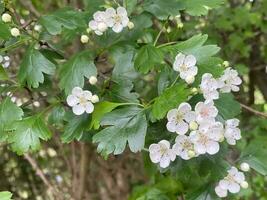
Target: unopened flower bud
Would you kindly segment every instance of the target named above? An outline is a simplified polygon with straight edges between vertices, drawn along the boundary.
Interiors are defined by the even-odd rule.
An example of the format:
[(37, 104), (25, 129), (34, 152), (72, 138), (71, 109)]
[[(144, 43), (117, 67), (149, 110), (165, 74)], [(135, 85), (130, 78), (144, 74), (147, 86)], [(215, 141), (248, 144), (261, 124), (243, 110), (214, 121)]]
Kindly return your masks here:
[(248, 182), (244, 181), (241, 183), (241, 187), (245, 189), (247, 189), (249, 185), (248, 186)]
[(195, 80), (195, 77), (193, 76), (187, 76), (185, 80), (188, 84), (192, 84)]
[(88, 43), (89, 39), (90, 38), (86, 35), (82, 35), (80, 41), (81, 39), (81, 43), (85, 43), (83, 44)]
[(250, 165), (248, 163), (244, 162), (242, 163), (241, 163), (240, 167), (242, 171), (246, 172), (250, 170)]
[(188, 154), (190, 158), (195, 157), (196, 154), (195, 153), (193, 150), (189, 150), (188, 153)]
[(95, 85), (97, 82), (97, 78), (95, 76), (91, 76), (89, 79), (89, 83), (92, 85)]
[(20, 32), (18, 28), (12, 28), (11, 31), (10, 31), (12, 36), (17, 37), (20, 35)]
[(134, 27), (134, 23), (130, 21), (130, 23), (129, 21), (127, 25), (129, 29), (133, 29)]
[(223, 135), (219, 140), (219, 142), (223, 142), (225, 138), (224, 137)]
[(4, 13), (2, 16), (2, 21), (6, 23), (13, 21), (12, 20), (11, 14), (10, 16), (8, 13)]
[(190, 130), (197, 130), (198, 126), (198, 125), (195, 121), (191, 121), (193, 122), (190, 122), (189, 126), (190, 128)]
[(96, 103), (99, 102), (99, 97), (97, 95), (93, 95), (91, 99), (92, 103)]
[(229, 67), (229, 65), (230, 65), (228, 61), (224, 61), (223, 64), (224, 67)]

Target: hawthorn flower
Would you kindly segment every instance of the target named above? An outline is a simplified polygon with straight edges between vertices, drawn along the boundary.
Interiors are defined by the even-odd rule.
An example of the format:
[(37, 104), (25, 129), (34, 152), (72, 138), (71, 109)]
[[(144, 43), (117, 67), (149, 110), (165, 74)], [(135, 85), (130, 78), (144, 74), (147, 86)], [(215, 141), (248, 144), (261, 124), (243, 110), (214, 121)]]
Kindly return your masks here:
[(190, 134), (191, 141), (192, 141), (194, 145), (194, 149), (197, 154), (203, 154), (207, 153), (211, 155), (212, 155), (216, 154), (219, 150), (220, 147), (219, 146), (218, 140), (215, 140), (214, 134), (213, 134), (209, 131), (206, 132), (198, 130), (196, 131), (192, 131)]
[(216, 116), (217, 116), (218, 112), (217, 108), (214, 105), (212, 101), (210, 102), (198, 102), (195, 107), (196, 119), (196, 121), (200, 123), (202, 121), (213, 121)]
[(0, 63), (3, 67), (4, 68), (8, 68), (10, 64), (10, 57), (8, 56), (4, 56), (0, 55)]
[(190, 84), (194, 82), (194, 77), (197, 75), (198, 69), (196, 65), (196, 58), (192, 55), (185, 55), (181, 53), (179, 53), (175, 58), (175, 63), (174, 61), (173, 68), (174, 70), (179, 72), (180, 73), (180, 77), (185, 80), (188, 84)]
[(94, 106), (91, 100), (92, 100), (92, 96), (93, 96), (91, 92), (86, 90), (82, 90), (80, 87), (74, 87), (71, 94), (67, 97), (67, 104), (72, 107), (73, 113), (76, 115), (81, 115), (85, 112), (88, 113), (92, 113), (94, 109)]
[(226, 197), (229, 190), (230, 193), (237, 193), (239, 192), (241, 187), (246, 188), (247, 188), (248, 185), (246, 181), (245, 182), (245, 177), (243, 172), (238, 171), (236, 167), (231, 167), (231, 169), (227, 171), (228, 173), (228, 174), (224, 179), (220, 181), (218, 185), (215, 189), (216, 194), (220, 197)]
[(239, 91), (239, 87), (238, 87), (242, 82), (241, 78), (238, 76), (238, 72), (235, 70), (231, 68), (228, 68), (224, 70), (224, 74), (222, 76), (219, 80), (223, 83), (221, 87), (220, 86), (220, 91), (224, 93), (228, 93), (232, 91), (235, 92)]
[(89, 28), (90, 28), (98, 35), (103, 35), (103, 31), (104, 32), (106, 31), (108, 27), (106, 23), (106, 13), (103, 11), (97, 11), (93, 16), (93, 21), (92, 19), (89, 23)]
[(225, 130), (224, 135), (228, 144), (233, 145), (237, 144), (236, 143), (236, 140), (240, 140), (241, 138), (241, 132), (239, 128), (238, 129), (239, 124), (239, 120), (235, 118), (233, 119), (227, 120), (225, 123)]
[(114, 32), (118, 33), (122, 31), (124, 27), (127, 27), (129, 22), (129, 20), (127, 12), (125, 8), (123, 7), (119, 7), (115, 10), (114, 8), (107, 8), (105, 12), (106, 14), (106, 22), (109, 28), (110, 26)]
[(168, 131), (172, 132), (176, 132), (178, 134), (183, 135), (188, 131), (190, 122), (195, 120), (195, 114), (190, 105), (191, 104), (185, 103), (181, 103), (178, 108), (179, 109), (173, 109), (168, 112), (167, 115), (168, 122), (166, 126)]
[(161, 168), (165, 168), (169, 166), (171, 161), (174, 161), (176, 157), (175, 152), (170, 148), (170, 144), (169, 141), (165, 140), (161, 140), (158, 144), (151, 144), (149, 147), (149, 154), (150, 158), (153, 163), (159, 163), (159, 164)]
[(194, 146), (189, 136), (183, 135), (178, 135), (176, 138), (175, 143), (173, 147), (174, 152), (183, 159), (185, 160), (189, 160), (191, 158), (195, 156)]
[(206, 74), (203, 74), (202, 79), (200, 86), (201, 92), (202, 90), (203, 95), (206, 100), (211, 100), (218, 99), (219, 97), (219, 92), (217, 90), (219, 87), (219, 82), (215, 79), (213, 78), (212, 74), (208, 73), (204, 73)]
[(206, 121), (202, 122), (199, 126), (199, 131), (206, 134), (209, 134), (209, 137), (215, 141), (219, 141), (219, 142), (223, 140), (224, 136), (224, 128), (222, 123), (214, 120), (215, 121)]

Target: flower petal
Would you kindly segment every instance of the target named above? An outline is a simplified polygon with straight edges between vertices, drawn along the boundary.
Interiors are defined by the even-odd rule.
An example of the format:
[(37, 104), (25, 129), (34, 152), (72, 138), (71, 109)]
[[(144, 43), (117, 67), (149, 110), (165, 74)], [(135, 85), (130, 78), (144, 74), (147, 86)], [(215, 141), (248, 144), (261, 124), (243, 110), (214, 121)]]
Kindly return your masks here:
[(122, 24), (118, 23), (114, 24), (114, 26), (112, 28), (113, 31), (117, 33), (120, 33), (123, 29), (123, 28)]
[(176, 131), (175, 129), (176, 133), (177, 133), (181, 135), (183, 135), (187, 132), (189, 128), (188, 124), (183, 121), (179, 122), (176, 126)]
[(70, 95), (66, 98), (68, 99), (66, 100), (68, 105), (72, 107), (77, 104), (79, 103), (79, 99), (75, 96), (74, 95)]
[(185, 57), (185, 55), (181, 53), (180, 53), (175, 57), (175, 61), (173, 65), (173, 69), (176, 71), (180, 71), (179, 70), (181, 66), (182, 65), (183, 65)]
[(83, 93), (83, 90), (79, 87), (74, 87), (72, 90), (72, 94), (76, 96), (77, 97), (81, 97)]
[(80, 115), (84, 113), (85, 111), (85, 107), (79, 104), (78, 105), (74, 105), (72, 108), (74, 114), (76, 115)]
[(86, 113), (92, 113), (94, 110), (94, 106), (91, 102), (87, 102), (85, 106), (85, 109)]
[(190, 66), (195, 66), (196, 62), (196, 60), (195, 56), (191, 55), (189, 55), (185, 57), (184, 64), (187, 66), (192, 67)]
[(218, 153), (220, 147), (218, 142), (213, 141), (209, 141), (206, 146), (207, 152), (208, 153), (211, 155), (213, 155), (217, 153)]

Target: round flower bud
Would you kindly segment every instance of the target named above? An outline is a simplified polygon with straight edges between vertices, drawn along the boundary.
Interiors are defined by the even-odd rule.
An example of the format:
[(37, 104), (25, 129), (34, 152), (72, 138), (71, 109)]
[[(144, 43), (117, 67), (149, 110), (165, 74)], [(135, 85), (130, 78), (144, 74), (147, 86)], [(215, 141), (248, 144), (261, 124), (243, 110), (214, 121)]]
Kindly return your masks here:
[(187, 76), (185, 80), (188, 84), (192, 84), (195, 80), (195, 77), (193, 76)]
[(247, 189), (249, 185), (248, 186), (248, 182), (244, 181), (241, 183), (241, 187), (245, 189)]
[(12, 28), (11, 31), (10, 31), (12, 36), (17, 37), (20, 35), (20, 32), (18, 28)]
[(97, 95), (93, 95), (91, 99), (92, 103), (96, 103), (99, 102), (99, 97)]
[(246, 172), (250, 170), (250, 167), (248, 163), (242, 162), (244, 163), (241, 163), (240, 167), (242, 171)]
[(195, 157), (195, 155), (196, 155), (194, 151), (190, 150), (189, 149), (188, 154), (190, 158)]
[(95, 76), (91, 76), (89, 79), (89, 83), (92, 85), (95, 85), (97, 82), (97, 78)]
[(10, 16), (8, 13), (4, 13), (2, 16), (2, 21), (6, 23), (13, 21), (12, 20), (11, 14)]
[(198, 126), (198, 125), (195, 121), (191, 121), (193, 122), (190, 122), (189, 126), (190, 128), (190, 130), (197, 130)]
[(102, 32), (106, 31), (108, 27), (107, 26), (105, 23), (101, 22), (97, 24), (99, 25), (97, 26), (99, 31)]
[(229, 65), (230, 65), (228, 61), (224, 61), (223, 64), (224, 67), (229, 67)]
[(82, 35), (80, 41), (81, 39), (81, 43), (88, 43), (89, 39), (90, 38), (86, 35)]
[(38, 24), (37, 23), (34, 27), (34, 30), (38, 32), (40, 32), (42, 28), (42, 26)]
[(191, 92), (194, 94), (198, 93), (198, 89), (194, 87), (194, 88), (191, 89)]
[(129, 21), (127, 25), (129, 29), (133, 29), (134, 27), (134, 23), (130, 21)]
[(224, 137), (223, 135), (219, 140), (219, 142), (223, 142), (225, 138)]
[(88, 33), (92, 32), (91, 31), (91, 28), (87, 28), (86, 31)]

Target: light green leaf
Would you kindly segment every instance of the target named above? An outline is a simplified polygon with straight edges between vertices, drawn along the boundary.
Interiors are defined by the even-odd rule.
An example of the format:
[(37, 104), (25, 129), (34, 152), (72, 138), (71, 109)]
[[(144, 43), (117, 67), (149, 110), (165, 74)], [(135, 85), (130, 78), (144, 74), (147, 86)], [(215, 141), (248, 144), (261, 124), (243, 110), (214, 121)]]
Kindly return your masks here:
[(13, 103), (9, 97), (8, 97), (2, 101), (0, 105), (0, 141), (2, 141), (6, 139), (7, 138), (7, 134), (5, 132), (8, 127), (16, 121), (22, 119), (23, 113), (22, 109), (18, 107)]
[(219, 115), (221, 115), (225, 120), (230, 119), (235, 117), (241, 113), (241, 107), (239, 103), (235, 100), (234, 101), (234, 96), (231, 94), (220, 94), (220, 98), (217, 100), (215, 100), (215, 105), (219, 111)]
[(188, 95), (189, 97), (190, 91), (186, 86), (187, 85), (179, 83), (165, 90), (160, 96), (156, 98), (154, 103), (152, 106), (152, 113), (153, 117), (159, 120), (160, 119), (164, 118), (166, 114), (169, 110), (174, 108), (178, 106), (181, 103), (187, 100)]
[(144, 7), (145, 10), (151, 13), (156, 17), (161, 20), (167, 19), (168, 16), (174, 16), (178, 15), (180, 10), (184, 9), (184, 7), (183, 3), (179, 2), (176, 0), (167, 0), (169, 1), (161, 0), (149, 0), (145, 2)]
[(104, 126), (109, 126), (93, 136), (93, 143), (99, 143), (98, 146), (97, 151), (103, 155), (107, 155), (113, 152), (115, 155), (120, 154), (124, 151), (127, 143), (129, 144), (129, 147), (132, 152), (137, 152), (142, 150), (144, 146), (147, 127), (147, 123), (145, 114), (143, 110), (139, 108), (135, 107), (126, 107), (128, 108), (119, 109), (107, 114), (102, 120), (101, 125)]
[(100, 121), (105, 114), (110, 112), (117, 107), (123, 105), (123, 103), (116, 103), (105, 101), (99, 103), (95, 106), (94, 111), (92, 115), (92, 119), (90, 124), (90, 128), (99, 129), (100, 125)]
[(0, 24), (0, 39), (7, 40), (9, 39), (11, 35), (10, 32), (8, 25), (1, 21)]
[(61, 69), (59, 74), (60, 76), (60, 81), (59, 85), (61, 89), (64, 89), (66, 94), (69, 94), (73, 88), (77, 86), (82, 88), (84, 85), (84, 77), (88, 78), (89, 80), (90, 76), (96, 76), (97, 72), (95, 65), (92, 58), (91, 57), (90, 52), (86, 51), (84, 51), (80, 53), (75, 55), (68, 61), (64, 64), (63, 65)]
[(185, 0), (179, 0), (184, 3), (185, 9), (185, 11), (189, 14), (193, 16), (196, 16), (207, 15), (209, 10), (212, 9), (220, 7), (224, 2), (224, 0), (189, 0), (183, 1)]
[(30, 150), (37, 151), (40, 147), (40, 139), (46, 141), (51, 137), (51, 133), (44, 122), (44, 121), (41, 116), (35, 115), (37, 116), (34, 116), (28, 117), (16, 122), (12, 125), (12, 130), (14, 130), (13, 132), (9, 134), (8, 139), (9, 143), (11, 143), (11, 147), (13, 151), (14, 151), (18, 154), (22, 154), (27, 152)]
[(8, 80), (8, 76), (3, 67), (0, 65), (0, 80)]
[(68, 143), (74, 140), (75, 139), (80, 140), (82, 137), (84, 133), (88, 126), (88, 124), (89, 116), (85, 114), (84, 115), (78, 116), (73, 116), (72, 119), (70, 119), (67, 125), (66, 125), (64, 133), (61, 135), (61, 139), (64, 143)]
[(12, 193), (7, 191), (2, 191), (4, 192), (0, 192), (0, 200), (11, 200), (12, 196)]
[(49, 15), (42, 16), (40, 20), (40, 24), (52, 35), (56, 35), (61, 33), (63, 29), (63, 27), (71, 30), (76, 29), (79, 27), (84, 27), (84, 29), (87, 25), (87, 23), (83, 18), (83, 13), (78, 11), (73, 10), (66, 8), (57, 11)]
[(21, 64), (18, 76), (20, 83), (23, 84), (28, 83), (26, 84), (30, 87), (37, 88), (39, 87), (39, 83), (43, 83), (44, 81), (44, 74), (53, 75), (55, 70), (55, 65), (50, 61), (40, 52), (33, 47), (35, 46), (30, 46), (27, 51), (25, 55)]
[(155, 65), (162, 62), (163, 56), (162, 52), (157, 48), (150, 44), (143, 46), (138, 52), (136, 56), (134, 65), (137, 70), (143, 73), (146, 73), (153, 69)]

